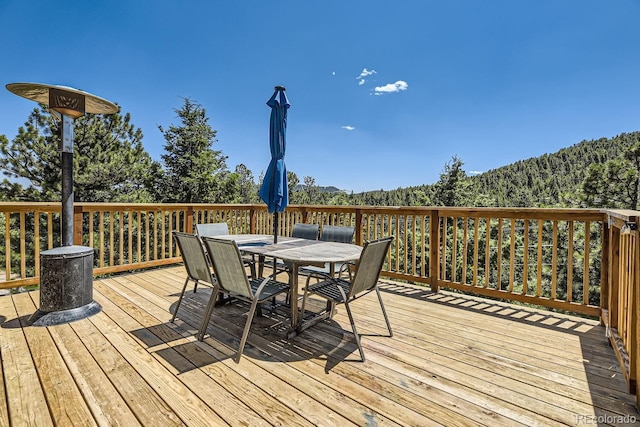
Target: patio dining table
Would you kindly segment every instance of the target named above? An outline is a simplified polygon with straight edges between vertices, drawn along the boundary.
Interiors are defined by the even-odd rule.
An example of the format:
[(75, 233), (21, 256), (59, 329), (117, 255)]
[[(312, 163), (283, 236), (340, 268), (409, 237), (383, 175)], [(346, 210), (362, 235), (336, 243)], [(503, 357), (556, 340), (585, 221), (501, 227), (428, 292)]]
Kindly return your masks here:
[(303, 266), (322, 266), (326, 263), (334, 264), (358, 260), (362, 250), (360, 245), (278, 236), (278, 243), (273, 244), (273, 235), (251, 234), (220, 235), (215, 238), (234, 240), (238, 246), (239, 250), (247, 254), (256, 255), (261, 259), (270, 257), (284, 261), (288, 265), (289, 281), (291, 289), (291, 315), (291, 327), (287, 335), (289, 339), (300, 331), (304, 313), (299, 316), (298, 309), (298, 276), (299, 268)]

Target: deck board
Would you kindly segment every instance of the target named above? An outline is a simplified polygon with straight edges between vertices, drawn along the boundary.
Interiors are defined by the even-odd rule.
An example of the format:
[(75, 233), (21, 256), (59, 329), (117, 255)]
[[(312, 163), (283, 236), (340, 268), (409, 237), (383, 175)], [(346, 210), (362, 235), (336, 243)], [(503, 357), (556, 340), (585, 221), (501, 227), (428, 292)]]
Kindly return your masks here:
[(23, 331), (20, 327), (19, 314), (16, 312), (13, 299), (9, 297), (0, 297), (0, 316), (6, 319), (3, 323), (0, 338), (3, 377), (6, 396), (4, 400), (8, 406), (7, 412), (8, 416), (7, 425), (25, 425), (42, 426), (53, 425), (47, 406), (45, 395), (40, 385), (36, 368), (30, 354), (29, 347)]
[[(117, 388), (111, 383), (110, 378), (102, 369), (108, 365), (100, 365), (86, 345), (95, 342), (95, 338), (102, 340), (101, 334), (94, 333), (95, 337), (88, 337), (83, 339), (83, 322), (78, 322), (63, 328), (49, 328), (54, 341), (61, 343), (58, 348), (88, 405), (99, 425), (122, 426), (132, 426), (141, 425), (135, 415), (127, 405)], [(94, 352), (98, 347), (91, 347)], [(87, 322), (86, 326), (92, 326)], [(89, 371), (92, 375), (86, 375)]]
[(334, 316), (288, 341), (283, 338), (282, 314), (265, 310), (265, 317), (255, 319), (241, 363), (232, 362), (249, 307), (236, 301), (216, 308), (203, 343), (194, 338), (211, 289), (203, 286), (194, 294), (190, 285), (175, 323), (169, 322), (186, 276), (181, 265), (94, 280), (94, 298), (103, 308), (99, 314), (70, 324), (45, 327), (24, 327), (39, 300), (37, 291), (0, 297), (0, 352), (3, 380), (0, 386), (0, 426), (45, 425), (183, 425), (206, 426), (280, 425), (285, 426), (344, 425), (544, 426), (585, 424), (583, 416), (606, 417), (602, 425), (628, 425), (623, 416), (639, 418), (634, 397), (625, 392), (624, 380), (600, 325), (592, 320), (446, 292), (431, 293), (427, 288), (384, 280), (381, 289), (395, 336), (385, 337), (386, 328), (374, 293), (354, 302), (353, 310), (368, 360), (362, 364), (343, 308)]
[[(34, 327), (23, 329), (32, 358), (50, 411), (54, 416), (54, 423), (58, 425), (71, 425), (75, 423), (88, 426), (97, 425), (85, 401), (79, 392), (73, 378), (56, 346), (47, 328)], [(37, 308), (31, 297), (35, 293), (24, 293), (17, 295), (14, 299), (16, 310), (22, 324), (26, 324), (26, 320)]]

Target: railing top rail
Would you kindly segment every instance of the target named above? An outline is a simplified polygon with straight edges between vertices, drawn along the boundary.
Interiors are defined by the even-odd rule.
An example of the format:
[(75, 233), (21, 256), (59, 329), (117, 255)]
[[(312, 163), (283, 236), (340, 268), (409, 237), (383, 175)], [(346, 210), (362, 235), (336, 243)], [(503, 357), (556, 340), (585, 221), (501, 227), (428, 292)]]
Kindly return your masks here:
[(61, 202), (0, 202), (0, 212), (30, 212), (38, 210), (39, 211), (61, 211)]
[(242, 204), (213, 204), (181, 203), (109, 203), (87, 202), (75, 202), (75, 205), (81, 207), (95, 210), (106, 207), (111, 208), (117, 207), (120, 208), (140, 208), (155, 209), (170, 208), (174, 209), (187, 208), (222, 208), (227, 209), (231, 208), (248, 209), (256, 207), (258, 205)]
[(619, 219), (619, 220), (631, 222), (637, 222), (638, 217), (640, 217), (640, 213), (639, 211), (623, 209), (609, 209), (604, 211), (609, 218)]
[[(344, 212), (358, 212), (366, 214), (398, 213), (405, 214), (427, 214), (436, 211), (445, 216), (492, 217), (516, 218), (567, 219), (598, 220), (604, 220), (608, 218), (615, 218), (625, 221), (636, 221), (640, 216), (640, 211), (616, 209), (558, 208), (487, 207), (404, 206), (363, 206), (341, 205), (337, 206), (317, 205), (290, 205), (286, 210)], [(162, 203), (117, 203), (75, 202), (75, 208), (80, 211), (117, 210), (160, 210), (193, 209), (230, 209), (266, 211), (266, 204), (222, 204)], [(56, 212), (60, 210), (60, 202), (0, 202), (0, 212), (25, 212), (37, 210), (52, 211)]]

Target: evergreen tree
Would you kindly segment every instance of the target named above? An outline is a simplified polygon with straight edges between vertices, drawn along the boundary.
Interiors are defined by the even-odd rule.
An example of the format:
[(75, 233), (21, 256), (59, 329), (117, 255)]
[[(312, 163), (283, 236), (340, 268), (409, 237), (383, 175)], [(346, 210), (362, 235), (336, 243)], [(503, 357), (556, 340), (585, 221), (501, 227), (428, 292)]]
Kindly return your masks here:
[(76, 179), (76, 199), (84, 201), (125, 202), (150, 202), (154, 201), (146, 186), (150, 174), (157, 169), (157, 162), (154, 162), (144, 148), (142, 142), (143, 134), (140, 128), (135, 128), (131, 121), (130, 113), (124, 115), (114, 114), (104, 116), (94, 115), (86, 115), (75, 121), (74, 126), (75, 149), (74, 156), (74, 173), (77, 168)]
[(583, 199), (589, 207), (619, 208), (637, 209), (638, 189), (638, 170), (632, 167), (631, 163), (622, 158), (610, 160), (604, 164), (594, 164), (589, 167), (587, 174), (582, 186)]
[(298, 175), (291, 171), (287, 171), (287, 182), (289, 194), (289, 200), (290, 204), (303, 204), (304, 196), (302, 192), (298, 187), (300, 181), (299, 180)]
[(440, 175), (440, 180), (435, 185), (435, 200), (438, 204), (446, 206), (464, 206), (464, 203), (470, 199), (470, 184), (466, 174), (462, 167), (464, 163), (461, 159), (454, 155), (450, 161), (446, 163), (443, 171)]
[(303, 178), (304, 184), (304, 194), (305, 199), (304, 203), (313, 204), (321, 204), (320, 196), (320, 192), (318, 186), (317, 186), (314, 178), (310, 176), (306, 176)]
[(165, 169), (164, 183), (161, 196), (163, 202), (198, 203), (218, 203), (237, 196), (227, 192), (237, 190), (233, 183), (226, 165), (226, 157), (222, 155), (220, 151), (214, 151), (212, 147), (216, 140), (216, 132), (209, 124), (205, 109), (191, 99), (186, 98), (181, 109), (175, 110), (181, 122), (180, 126), (171, 125), (168, 129), (158, 126), (166, 141), (164, 148), (166, 152), (162, 157)]
[(0, 201), (21, 201), (24, 194), (24, 190), (22, 186), (17, 183), (13, 183), (6, 179), (3, 179), (0, 183)]
[[(129, 114), (123, 116), (118, 113), (107, 115), (86, 115), (74, 120), (74, 196), (76, 201), (97, 202), (148, 202), (152, 201), (145, 187), (152, 162), (142, 145), (142, 132), (131, 124)], [(15, 198), (26, 201), (55, 201), (61, 199), (61, 157), (59, 152), (61, 123), (42, 106), (33, 110), (24, 126), (19, 128), (18, 134), (10, 144), (5, 137), (0, 140), (0, 168), (7, 177), (20, 178), (30, 182), (25, 189), (13, 188)]]
[(237, 165), (234, 173), (237, 178), (238, 186), (238, 196), (237, 203), (243, 203), (248, 204), (257, 203), (260, 201), (258, 193), (259, 188), (254, 180), (252, 172), (243, 164)]
[(622, 134), (615, 138), (624, 148), (618, 156), (610, 159), (603, 163), (594, 163), (589, 166), (581, 188), (581, 197), (588, 207), (597, 207), (637, 209), (640, 189), (640, 133), (636, 132), (629, 134)]

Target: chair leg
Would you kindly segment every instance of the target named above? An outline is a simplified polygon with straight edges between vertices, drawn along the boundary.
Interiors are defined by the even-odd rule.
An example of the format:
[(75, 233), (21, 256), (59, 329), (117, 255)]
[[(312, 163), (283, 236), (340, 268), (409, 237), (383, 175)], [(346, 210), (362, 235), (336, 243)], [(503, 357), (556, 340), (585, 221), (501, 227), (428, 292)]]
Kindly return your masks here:
[(389, 320), (382, 300), (380, 292), (378, 287), (376, 286), (375, 288), (382, 311), (385, 320), (389, 333), (389, 337), (393, 337), (393, 334)]
[(234, 359), (235, 363), (239, 363), (241, 357), (243, 352), (244, 347), (246, 343), (251, 324), (258, 304), (258, 300), (254, 299), (251, 306), (242, 336), (237, 353)]
[[(187, 285), (190, 279), (187, 277), (184, 284), (178, 301), (173, 315), (171, 319), (172, 324), (174, 322), (177, 315), (177, 313), (186, 290)], [(197, 285), (197, 280), (196, 282), (196, 287)]]
[(361, 341), (360, 336), (357, 330), (355, 323), (349, 304), (349, 300), (345, 292), (342, 287), (338, 287), (338, 290), (340, 293), (346, 309), (352, 328), (358, 348), (360, 353), (361, 359), (364, 363), (365, 357), (363, 349), (361, 345)]
[(328, 300), (326, 306), (326, 310), (329, 314), (329, 318), (333, 318), (335, 314), (335, 310), (336, 304), (334, 301)]
[(359, 351), (361, 358), (363, 362), (365, 361), (365, 357), (363, 349), (361, 345), (361, 341), (360, 336), (357, 330), (348, 302), (345, 302), (345, 307), (350, 321), (355, 338)]
[(198, 332), (197, 337), (198, 341), (203, 341), (214, 306), (215, 306), (219, 290), (217, 282), (214, 286), (213, 290), (206, 308), (202, 323)]

